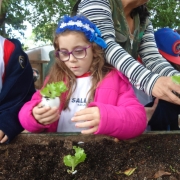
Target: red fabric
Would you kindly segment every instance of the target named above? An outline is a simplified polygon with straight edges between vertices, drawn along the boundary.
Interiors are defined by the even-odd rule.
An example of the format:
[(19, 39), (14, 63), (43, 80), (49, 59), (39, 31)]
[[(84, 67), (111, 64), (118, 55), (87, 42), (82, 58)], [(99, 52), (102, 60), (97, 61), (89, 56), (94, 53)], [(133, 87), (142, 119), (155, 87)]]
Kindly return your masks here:
[(4, 59), (5, 67), (7, 65), (10, 57), (15, 48), (14, 44), (8, 40), (5, 40), (4, 45)]
[(142, 58), (141, 60), (140, 56), (138, 56), (137, 61), (141, 63), (142, 65), (143, 63), (142, 62)]
[(76, 78), (80, 78), (87, 77), (91, 75), (90, 72), (88, 72), (80, 76), (76, 76)]
[[(14, 44), (8, 40), (6, 39), (4, 43), (4, 58), (5, 68), (7, 66), (9, 59), (11, 55), (15, 48)], [(2, 79), (4, 80), (5, 73), (4, 72)]]

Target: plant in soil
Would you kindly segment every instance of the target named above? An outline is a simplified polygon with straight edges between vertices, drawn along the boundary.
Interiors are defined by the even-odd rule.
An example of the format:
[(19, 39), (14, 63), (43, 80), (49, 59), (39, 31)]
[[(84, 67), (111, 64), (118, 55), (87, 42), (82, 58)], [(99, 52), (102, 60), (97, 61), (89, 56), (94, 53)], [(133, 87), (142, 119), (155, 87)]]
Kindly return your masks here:
[(75, 168), (79, 163), (84, 162), (86, 158), (86, 153), (85, 155), (84, 149), (79, 147), (73, 146), (73, 149), (75, 150), (75, 154), (74, 156), (68, 155), (63, 157), (65, 158), (63, 160), (65, 165), (72, 168), (71, 170), (67, 170), (68, 173), (70, 174), (70, 173), (74, 174), (78, 171), (76, 170), (75, 169)]
[(61, 82), (49, 83), (44, 87), (44, 88), (40, 90), (40, 94), (42, 95), (42, 100), (41, 102), (43, 106), (55, 107), (59, 107), (60, 103), (60, 98), (58, 97), (60, 97), (62, 93), (66, 92), (68, 89), (64, 83), (63, 81), (59, 81)]

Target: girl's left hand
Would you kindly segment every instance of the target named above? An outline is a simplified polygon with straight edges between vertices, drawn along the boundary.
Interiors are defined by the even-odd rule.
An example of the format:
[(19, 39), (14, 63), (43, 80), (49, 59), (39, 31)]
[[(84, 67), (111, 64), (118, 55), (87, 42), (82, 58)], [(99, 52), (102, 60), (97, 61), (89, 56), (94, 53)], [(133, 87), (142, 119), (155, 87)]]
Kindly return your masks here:
[(78, 122), (75, 126), (79, 128), (89, 128), (86, 130), (82, 130), (81, 133), (84, 134), (92, 134), (97, 131), (99, 125), (100, 119), (100, 112), (98, 107), (88, 107), (90, 108), (86, 108), (75, 113), (74, 117), (71, 120), (74, 122)]

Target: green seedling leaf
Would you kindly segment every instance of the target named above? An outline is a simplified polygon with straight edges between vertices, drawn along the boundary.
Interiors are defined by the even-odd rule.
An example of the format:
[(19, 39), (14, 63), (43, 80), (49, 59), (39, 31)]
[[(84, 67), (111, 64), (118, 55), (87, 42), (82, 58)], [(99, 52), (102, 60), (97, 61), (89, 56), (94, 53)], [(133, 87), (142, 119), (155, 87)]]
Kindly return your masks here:
[(173, 172), (177, 172), (176, 171), (170, 164), (170, 168)]
[(171, 76), (172, 81), (177, 84), (180, 84), (180, 76)]
[(73, 146), (73, 148), (75, 151), (75, 155), (73, 156), (69, 155), (65, 156), (64, 157), (63, 161), (65, 165), (72, 168), (72, 170), (69, 170), (67, 171), (73, 173), (75, 171), (75, 167), (80, 163), (85, 161), (86, 157), (86, 155), (84, 151), (85, 150), (79, 147)]
[(47, 84), (44, 88), (40, 90), (41, 95), (47, 97), (51, 98), (60, 97), (62, 93), (66, 92), (68, 89), (64, 83), (65, 82), (61, 81), (59, 82), (51, 83)]

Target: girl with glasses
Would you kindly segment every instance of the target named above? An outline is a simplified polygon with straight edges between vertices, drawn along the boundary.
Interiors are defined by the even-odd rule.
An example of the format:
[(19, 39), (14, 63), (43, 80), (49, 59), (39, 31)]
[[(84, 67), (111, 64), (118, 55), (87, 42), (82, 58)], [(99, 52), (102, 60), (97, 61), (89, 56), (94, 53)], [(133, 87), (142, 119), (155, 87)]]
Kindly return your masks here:
[(73, 16), (75, 17), (64, 16), (60, 21), (57, 28), (54, 41), (54, 46), (56, 53), (56, 61), (51, 70), (44, 84), (61, 81), (64, 81), (69, 91), (61, 95), (60, 99), (61, 104), (60, 107), (42, 107), (40, 102), (42, 98), (39, 91), (37, 91), (29, 102), (24, 105), (19, 114), (19, 118), (22, 125), (25, 129), (31, 132), (80, 132), (83, 134), (102, 134), (112, 136), (121, 139), (128, 139), (139, 135), (144, 132), (147, 124), (145, 111), (143, 106), (139, 103), (127, 78), (110, 65), (105, 62), (103, 49), (106, 48), (106, 43), (102, 38), (99, 29), (91, 22), (83, 16)]

